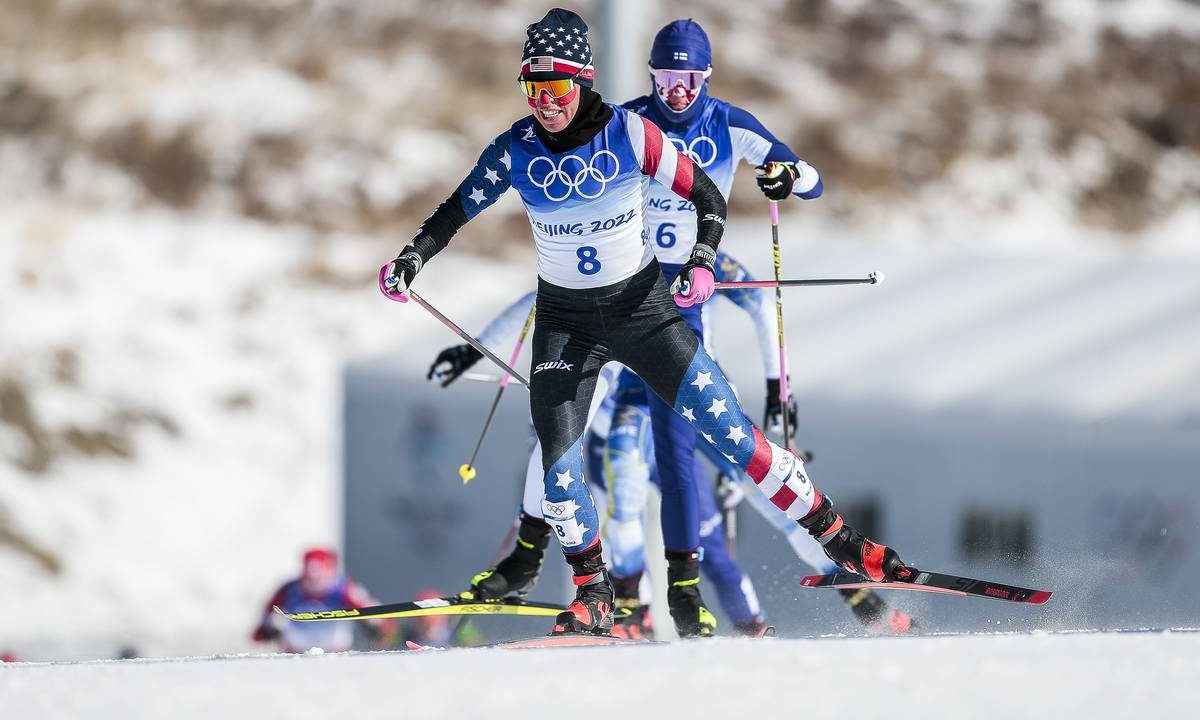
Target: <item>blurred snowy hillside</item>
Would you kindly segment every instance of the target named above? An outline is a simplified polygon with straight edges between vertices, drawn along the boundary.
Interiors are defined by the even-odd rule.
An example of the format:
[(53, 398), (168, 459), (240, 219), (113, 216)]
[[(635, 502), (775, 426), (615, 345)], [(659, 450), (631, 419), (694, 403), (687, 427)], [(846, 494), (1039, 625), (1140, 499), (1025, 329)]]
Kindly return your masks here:
[[(445, 0), (434, 14), (420, 0), (164, 0), (150, 4), (128, 0), (11, 0), (0, 6), (0, 197), (23, 203), (47, 200), (133, 209), (156, 205), (303, 225), (318, 230), (410, 232), (499, 129), (527, 110), (512, 84), (526, 24), (543, 12), (545, 3)], [(690, 3), (645, 2), (645, 46), (662, 21), (693, 14), (710, 30), (715, 52), (714, 93), (747, 106), (825, 174), (831, 193), (809, 212), (884, 224), (897, 214), (950, 231), (947, 209), (966, 209), (981, 218), (1046, 206), (1072, 220), (1146, 239), (1176, 211), (1195, 210), (1200, 188), (1200, 5), (1193, 0), (951, 0), (798, 0), (732, 4), (710, 0)], [(522, 243), (518, 217), (502, 232), (478, 232), (472, 246)], [(737, 193), (740, 210), (752, 208), (752, 194)], [(569, 3), (591, 17), (593, 4)], [(597, 38), (598, 60), (603, 68), (603, 38)]]
[[(0, 16), (0, 612), (21, 622), (0, 624), (0, 645), (64, 655), (132, 640), (148, 651), (204, 652), (242, 647), (259, 604), (307, 543), (339, 541), (341, 370), (347, 359), (390, 351), (415, 371), (453, 337), (418, 311), (380, 301), (373, 275), (465, 173), (481, 147), (528, 108), (513, 84), (526, 24), (542, 16), (547, 3), (387, 0), (4, 0)], [(820, 201), (787, 207), (788, 236), (814, 242), (788, 251), (798, 261), (806, 250), (847, 240), (888, 245), (891, 252), (960, 245), (986, 253), (1200, 255), (1200, 3), (1195, 0), (770, 0), (752, 3), (646, 1), (646, 46), (657, 26), (678, 16), (695, 16), (709, 31), (716, 55), (713, 93), (743, 105), (823, 172), (828, 190)], [(533, 281), (528, 226), (511, 196), (468, 227), (422, 282), (431, 301), (472, 328)], [(761, 198), (746, 171), (735, 186), (734, 213), (761, 216)], [(598, 3), (568, 3), (591, 21)], [(596, 38), (601, 73), (605, 40)]]

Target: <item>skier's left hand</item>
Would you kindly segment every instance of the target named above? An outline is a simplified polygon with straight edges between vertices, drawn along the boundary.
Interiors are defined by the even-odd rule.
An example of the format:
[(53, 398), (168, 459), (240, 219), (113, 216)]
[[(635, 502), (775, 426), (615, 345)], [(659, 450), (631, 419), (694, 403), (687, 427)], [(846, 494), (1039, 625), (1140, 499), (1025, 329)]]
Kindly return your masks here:
[(466, 343), (449, 347), (441, 351), (429, 369), (427, 375), (427, 380), (440, 383), (443, 388), (452, 383), (484, 356), (472, 346)]
[(771, 162), (756, 168), (756, 181), (760, 189), (769, 200), (780, 201), (787, 199), (790, 195), (795, 181), (799, 176), (799, 172), (794, 164), (789, 162)]
[[(782, 408), (780, 400), (780, 379), (767, 379), (765, 410), (763, 429), (772, 432), (782, 432)], [(795, 435), (798, 413), (798, 406), (794, 397), (789, 394), (788, 403), (788, 426), (793, 439)]]
[(676, 305), (680, 307), (689, 307), (708, 300), (715, 291), (715, 276), (713, 268), (714, 251), (706, 245), (697, 244), (688, 262), (682, 266), (677, 277), (672, 284), (671, 289)]

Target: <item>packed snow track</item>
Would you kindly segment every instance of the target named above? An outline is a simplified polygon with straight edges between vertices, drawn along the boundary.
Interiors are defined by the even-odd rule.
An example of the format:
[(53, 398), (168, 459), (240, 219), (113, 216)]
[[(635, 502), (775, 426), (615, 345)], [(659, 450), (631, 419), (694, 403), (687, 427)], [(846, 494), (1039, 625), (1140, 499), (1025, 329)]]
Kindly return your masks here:
[(996, 718), (1028, 713), (1053, 718), (1193, 717), (1200, 698), (1200, 634), (1188, 632), (948, 636), (926, 638), (725, 640), (625, 647), (525, 650), (484, 649), (297, 656), (247, 656), (0, 666), (0, 693), (6, 718), (350, 718), (529, 718), (531, 714), (581, 718), (673, 717), (677, 718), (836, 717), (852, 710), (854, 718)]

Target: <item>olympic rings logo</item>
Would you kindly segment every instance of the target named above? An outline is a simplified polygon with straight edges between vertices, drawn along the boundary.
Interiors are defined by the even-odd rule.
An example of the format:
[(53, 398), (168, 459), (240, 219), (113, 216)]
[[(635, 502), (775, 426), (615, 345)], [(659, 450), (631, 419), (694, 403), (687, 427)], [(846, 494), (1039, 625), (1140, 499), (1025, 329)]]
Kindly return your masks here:
[[(718, 151), (717, 145), (711, 138), (704, 136), (697, 136), (688, 144), (683, 139), (675, 138), (670, 138), (672, 143), (676, 146), (679, 152), (702, 168), (707, 168), (717, 159)], [(708, 147), (707, 159), (702, 159), (699, 150), (704, 147)]]
[[(608, 150), (601, 150), (589, 158), (587, 162), (575, 154), (565, 156), (556, 163), (546, 156), (538, 156), (529, 163), (527, 170), (528, 176), (533, 185), (543, 190), (547, 199), (555, 202), (565, 200), (574, 192), (584, 199), (594, 199), (599, 197), (619, 172), (619, 161), (616, 155)], [(549, 168), (540, 181), (535, 178), (533, 170), (543, 161)], [(602, 162), (596, 162), (606, 155), (611, 159), (611, 172), (607, 174), (601, 170), (606, 164)], [(590, 179), (599, 185), (593, 192), (589, 192), (584, 188)], [(565, 192), (560, 195), (553, 188), (560, 184), (565, 187)]]

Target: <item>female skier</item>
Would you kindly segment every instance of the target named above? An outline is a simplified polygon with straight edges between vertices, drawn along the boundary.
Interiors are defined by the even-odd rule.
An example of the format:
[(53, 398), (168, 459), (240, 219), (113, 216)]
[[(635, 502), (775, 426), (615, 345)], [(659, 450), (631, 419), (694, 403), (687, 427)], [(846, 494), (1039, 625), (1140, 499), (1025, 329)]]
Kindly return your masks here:
[[(844, 523), (827, 498), (813, 488), (799, 457), (771, 442), (745, 417), (726, 379), (676, 309), (707, 301), (714, 291), (713, 263), (725, 222), (726, 205), (719, 188), (648, 119), (606, 103), (590, 89), (594, 76), (586, 24), (577, 14), (556, 8), (528, 29), (518, 82), (534, 112), (497, 136), (453, 194), (422, 224), (411, 243), (378, 273), (381, 290), (394, 301), (408, 301), (405, 292), (421, 269), (468, 220), (489, 206), (510, 186), (518, 191), (529, 217), (539, 259), (538, 320), (532, 343), (531, 414), (542, 449), (546, 483), (542, 510), (573, 570), (577, 597), (556, 620), (555, 632), (610, 632), (612, 623), (613, 590), (600, 552), (597, 511), (583, 481), (583, 429), (598, 373), (607, 360), (618, 360), (634, 371), (705, 439), (744, 470), (771, 501), (821, 542), (832, 561), (878, 582), (909, 577), (912, 573), (891, 549), (872, 542)], [(643, 241), (648, 179), (653, 178), (696, 207), (696, 243), (669, 292), (650, 247)], [(698, 586), (698, 557), (693, 547), (668, 550), (668, 603), (674, 616), (695, 615), (703, 605)], [(693, 486), (663, 487), (663, 535), (698, 526)]]

